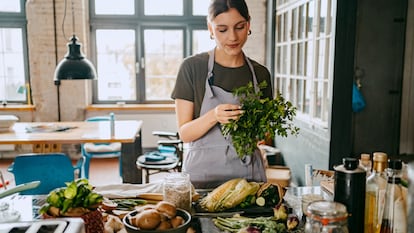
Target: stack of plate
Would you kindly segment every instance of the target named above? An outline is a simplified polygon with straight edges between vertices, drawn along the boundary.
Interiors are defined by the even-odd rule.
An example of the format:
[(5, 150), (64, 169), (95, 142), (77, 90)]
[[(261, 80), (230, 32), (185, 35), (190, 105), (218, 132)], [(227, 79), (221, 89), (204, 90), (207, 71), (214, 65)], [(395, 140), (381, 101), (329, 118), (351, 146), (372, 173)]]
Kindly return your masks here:
[(0, 115), (0, 132), (2, 132), (9, 131), (10, 129), (18, 119), (16, 116), (12, 115)]

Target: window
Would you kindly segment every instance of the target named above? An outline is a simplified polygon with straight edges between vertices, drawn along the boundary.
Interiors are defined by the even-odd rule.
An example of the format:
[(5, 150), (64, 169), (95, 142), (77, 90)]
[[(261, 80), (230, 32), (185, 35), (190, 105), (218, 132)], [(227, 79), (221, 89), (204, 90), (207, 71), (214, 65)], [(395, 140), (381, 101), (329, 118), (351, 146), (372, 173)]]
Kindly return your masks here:
[(2, 104), (13, 103), (27, 103), (26, 87), (28, 87), (28, 69), (26, 33), (26, 21), (24, 5), (24, 0), (18, 1), (0, 1), (0, 100)]
[(328, 127), (328, 121), (331, 103), (331, 93), (333, 78), (334, 34), (335, 4), (335, 0), (285, 0), (278, 2), (277, 8), (276, 24), (275, 69), (275, 82), (277, 90), (281, 92), (283, 96), (292, 102), (298, 109), (298, 118), (304, 118), (308, 121), (319, 124), (323, 127)]
[(98, 78), (94, 86), (93, 103), (115, 103), (119, 102), (132, 103), (167, 103), (172, 101), (170, 95), (174, 86), (179, 67), (183, 59), (190, 55), (209, 50), (214, 47), (214, 41), (210, 40), (206, 22), (206, 18), (209, 0), (124, 0), (120, 1), (100, 0), (91, 0), (90, 10), (92, 47), (93, 52), (91, 56), (97, 67)]

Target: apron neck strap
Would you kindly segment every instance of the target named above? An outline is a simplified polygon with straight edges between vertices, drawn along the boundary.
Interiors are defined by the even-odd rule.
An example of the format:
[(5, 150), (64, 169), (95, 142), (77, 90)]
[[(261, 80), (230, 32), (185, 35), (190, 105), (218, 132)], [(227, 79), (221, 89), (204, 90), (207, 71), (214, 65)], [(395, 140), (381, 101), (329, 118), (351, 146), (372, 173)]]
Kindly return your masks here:
[[(214, 76), (213, 72), (215, 57), (215, 48), (214, 48), (208, 52), (209, 56), (208, 65), (208, 71), (206, 83), (207, 83), (206, 88), (207, 93), (209, 97), (210, 97), (214, 96), (213, 92), (211, 88), (211, 84), (212, 86), (214, 81)], [(253, 78), (253, 84), (255, 91), (256, 92), (260, 91), (259, 87), (258, 86), (257, 78), (252, 64), (248, 57), (244, 55), (244, 53), (243, 52), (244, 57), (249, 68), (252, 74)], [(208, 85), (208, 89), (207, 87)]]

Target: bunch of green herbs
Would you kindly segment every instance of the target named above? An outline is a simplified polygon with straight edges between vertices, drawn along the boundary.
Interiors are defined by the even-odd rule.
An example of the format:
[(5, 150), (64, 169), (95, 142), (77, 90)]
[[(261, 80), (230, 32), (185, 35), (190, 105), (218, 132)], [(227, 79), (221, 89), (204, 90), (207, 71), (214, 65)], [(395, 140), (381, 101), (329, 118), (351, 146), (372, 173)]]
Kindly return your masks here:
[(237, 120), (233, 120), (222, 126), (222, 132), (224, 136), (231, 136), (236, 151), (240, 158), (243, 158), (247, 155), (252, 155), (257, 148), (257, 142), (268, 139), (274, 139), (275, 135), (287, 137), (289, 133), (292, 135), (298, 135), (299, 129), (293, 125), (293, 120), (296, 114), (296, 107), (293, 106), (291, 102), (285, 100), (283, 96), (278, 92), (275, 98), (262, 98), (263, 94), (261, 90), (267, 87), (266, 80), (257, 85), (260, 90), (256, 92), (252, 83), (251, 82), (244, 86), (238, 88), (233, 91), (233, 95), (238, 97), (241, 105), (244, 112)]

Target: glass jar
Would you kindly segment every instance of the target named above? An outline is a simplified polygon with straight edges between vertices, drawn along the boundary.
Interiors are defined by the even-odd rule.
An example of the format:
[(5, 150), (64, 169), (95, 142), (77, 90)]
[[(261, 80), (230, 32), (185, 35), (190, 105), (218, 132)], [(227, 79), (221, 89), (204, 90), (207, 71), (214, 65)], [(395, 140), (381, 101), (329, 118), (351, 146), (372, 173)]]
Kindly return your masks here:
[(192, 197), (191, 196), (191, 185), (190, 178), (189, 174), (185, 173), (178, 172), (169, 173), (165, 178), (163, 185), (163, 200), (175, 204), (176, 207), (186, 210), (190, 212), (191, 210)]
[(315, 201), (308, 206), (306, 214), (307, 216), (305, 227), (305, 233), (349, 233), (347, 225), (347, 221), (348, 215), (346, 208), (346, 206), (340, 203), (331, 201)]

